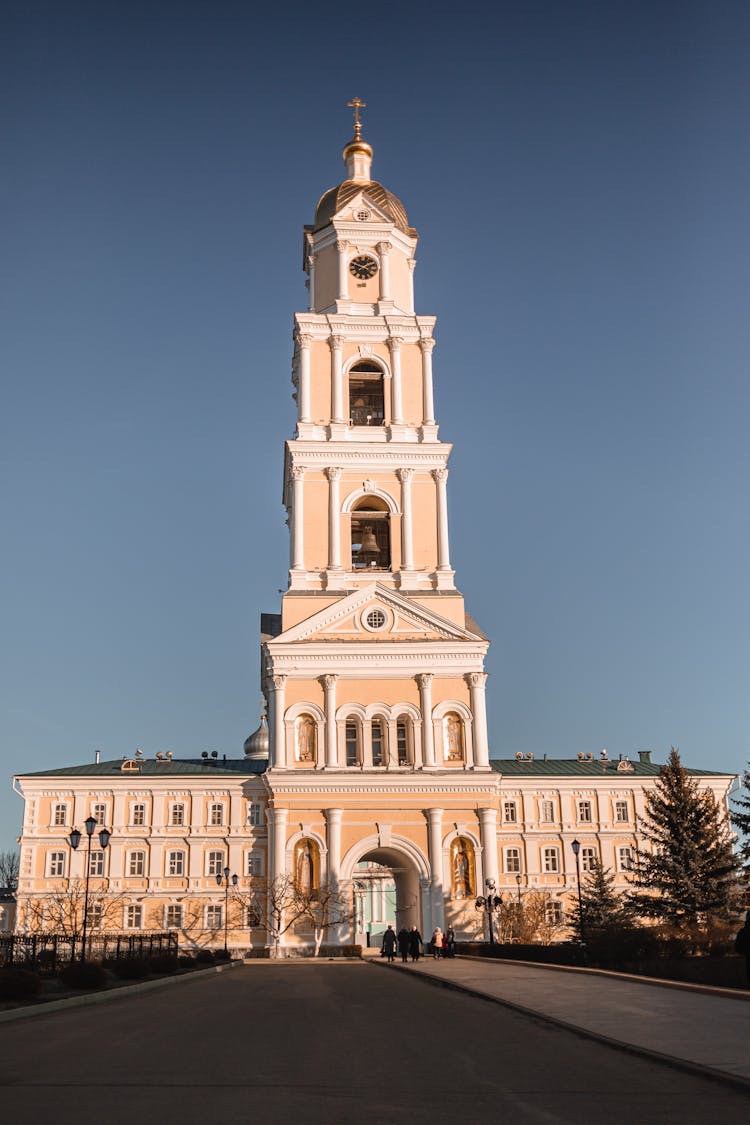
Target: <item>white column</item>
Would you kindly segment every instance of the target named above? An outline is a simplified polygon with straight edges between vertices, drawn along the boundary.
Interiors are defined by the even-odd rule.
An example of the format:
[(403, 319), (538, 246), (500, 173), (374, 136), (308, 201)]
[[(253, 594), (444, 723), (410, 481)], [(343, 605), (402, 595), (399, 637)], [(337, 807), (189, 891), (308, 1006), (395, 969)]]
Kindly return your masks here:
[(333, 675), (324, 675), (322, 679), (324, 689), (325, 701), (326, 731), (325, 762), (326, 768), (335, 768), (337, 764), (337, 734), (336, 711), (336, 687), (337, 677)]
[(438, 569), (439, 570), (450, 570), (449, 541), (447, 505), (447, 490), (446, 486), (448, 474), (448, 470), (443, 468), (431, 471), (436, 484), (437, 502)]
[(315, 307), (315, 256), (311, 254), (307, 257), (308, 271), (309, 311), (314, 311)]
[(435, 425), (434, 409), (433, 386), (432, 353), (435, 343), (434, 339), (423, 339), (419, 341), (422, 354), (423, 398), (423, 425)]
[(432, 713), (432, 683), (433, 675), (429, 673), (424, 673), (417, 676), (417, 681), (420, 692), (420, 705), (422, 717), (422, 744), (423, 766), (428, 767), (435, 767), (435, 755)]
[(402, 339), (397, 337), (391, 337), (388, 342), (390, 347), (392, 377), (391, 382), (391, 388), (392, 400), (391, 404), (392, 422), (396, 424), (403, 423), (401, 368), (401, 347)]
[(340, 491), (339, 484), (342, 473), (342, 469), (338, 467), (329, 467), (325, 470), (329, 483), (328, 532), (328, 568), (334, 570), (341, 570), (341, 545), (340, 526), (341, 522), (340, 503)]
[(473, 718), (473, 741), (474, 763), (476, 768), (485, 769), (489, 768), (489, 753), (487, 729), (486, 700), (485, 689), (487, 677), (487, 673), (470, 673), (465, 677), (470, 689), (470, 701)]
[(402, 511), (401, 534), (401, 568), (408, 571), (413, 570), (414, 565), (413, 556), (413, 532), (411, 483), (414, 472), (413, 468), (400, 468), (397, 472), (401, 485), (401, 501)]
[(342, 352), (344, 340), (342, 336), (331, 336), (329, 341), (331, 350), (331, 385), (332, 389), (331, 412), (333, 422), (343, 422), (343, 388), (342, 365)]
[(338, 296), (338, 300), (348, 300), (349, 296), (348, 287), (348, 272), (347, 251), (349, 247), (349, 243), (345, 241), (337, 241), (336, 246), (338, 253), (338, 287), (339, 291)]
[(328, 808), (323, 810), (326, 819), (327, 831), (328, 873), (329, 881), (335, 886), (338, 882), (340, 872), (341, 852), (341, 829), (343, 810), (339, 808)]
[(297, 467), (292, 467), (291, 473), (293, 484), (292, 523), (292, 569), (299, 571), (304, 570), (304, 505), (303, 500), (304, 492), (303, 487), (304, 469)]
[(480, 808), (478, 812), (480, 823), (483, 854), (483, 879), (493, 879), (497, 884), (498, 878), (497, 821), (497, 810), (492, 808)]
[(389, 257), (391, 250), (391, 246), (386, 243), (379, 243), (378, 248), (380, 256), (380, 301), (387, 301), (391, 300), (390, 281)]
[(299, 412), (298, 417), (300, 422), (310, 422), (310, 349), (312, 338), (309, 334), (300, 334), (299, 339), (299, 384), (298, 388), (299, 398)]
[(286, 675), (276, 675), (271, 678), (271, 706), (269, 714), (270, 720), (269, 740), (270, 744), (270, 766), (280, 768), (285, 768), (287, 764), (286, 759), (286, 745), (284, 721), (285, 705), (285, 691)]
[(444, 930), (444, 909), (442, 855), (442, 824), (443, 810), (439, 808), (431, 808), (426, 811), (428, 826), (429, 857), (431, 873), (431, 890), (432, 922), (433, 928), (437, 926)]
[(416, 264), (416, 259), (411, 258), (406, 261), (409, 269), (410, 301), (408, 312), (413, 313), (414, 311), (414, 271)]

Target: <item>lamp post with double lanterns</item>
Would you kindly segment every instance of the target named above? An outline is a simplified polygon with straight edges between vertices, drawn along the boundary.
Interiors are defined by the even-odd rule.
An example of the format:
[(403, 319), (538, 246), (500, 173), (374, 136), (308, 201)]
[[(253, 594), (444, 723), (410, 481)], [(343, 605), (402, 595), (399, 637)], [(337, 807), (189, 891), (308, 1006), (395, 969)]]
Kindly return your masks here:
[(228, 952), (228, 896), (230, 883), (235, 888), (238, 883), (238, 876), (235, 874), (230, 875), (230, 867), (224, 867), (223, 874), (216, 874), (216, 881), (218, 886), (224, 885), (225, 889), (224, 922), (224, 950), (225, 956)]
[[(96, 819), (92, 815), (85, 820), (84, 825), (88, 841), (85, 863), (85, 886), (81, 962), (85, 964), (87, 945), (87, 932), (89, 897), (90, 862), (92, 838), (97, 825)], [(77, 850), (83, 837), (81, 833), (75, 826), (69, 834), (69, 842), (72, 849)], [(110, 842), (111, 834), (106, 828), (102, 828), (99, 833), (99, 842), (101, 847), (104, 851)]]
[(475, 905), (478, 910), (486, 910), (487, 914), (489, 938), (490, 945), (495, 943), (493, 927), (493, 914), (494, 910), (499, 909), (502, 904), (502, 899), (501, 895), (495, 893), (496, 889), (495, 879), (488, 878), (484, 880), (487, 891), (486, 896), (481, 896), (477, 897)]
[(576, 870), (577, 890), (579, 910), (579, 937), (584, 961), (586, 956), (585, 927), (584, 918), (584, 914), (582, 906), (582, 898), (580, 872), (580, 864), (579, 855), (581, 846), (579, 840), (575, 839), (570, 843), (575, 857)]

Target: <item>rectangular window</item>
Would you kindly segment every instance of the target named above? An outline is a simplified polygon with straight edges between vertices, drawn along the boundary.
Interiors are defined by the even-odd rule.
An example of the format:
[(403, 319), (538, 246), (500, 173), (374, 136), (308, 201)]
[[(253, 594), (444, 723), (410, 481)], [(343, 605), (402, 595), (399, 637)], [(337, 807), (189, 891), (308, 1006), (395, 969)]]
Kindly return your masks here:
[(223, 909), (221, 905), (207, 905), (205, 908), (205, 929), (219, 929), (223, 924)]
[(359, 760), (358, 747), (358, 726), (356, 720), (347, 720), (345, 726), (345, 740), (346, 762), (346, 766), (356, 766)]
[(584, 823), (591, 823), (592, 819), (592, 806), (590, 800), (578, 800), (578, 821)]
[(224, 822), (224, 806), (220, 803), (214, 803), (209, 806), (209, 826), (222, 826)]
[(627, 800), (617, 800), (614, 805), (615, 811), (615, 821), (619, 823), (626, 823), (630, 821), (629, 808)]
[(551, 800), (542, 800), (540, 803), (540, 818), (541, 822), (548, 823), (554, 822), (555, 817), (554, 802)]
[(503, 807), (503, 818), (506, 823), (518, 823), (517, 809), (517, 805), (515, 801), (505, 801)]
[(182, 929), (183, 909), (182, 905), (171, 904), (165, 907), (164, 922), (165, 928), (170, 929)]
[(185, 822), (185, 806), (181, 803), (176, 803), (171, 805), (170, 812), (170, 820), (169, 822), (171, 826), (183, 826)]
[(543, 869), (544, 873), (559, 873), (559, 855), (557, 847), (547, 847), (543, 849)]
[(127, 873), (129, 877), (143, 877), (145, 872), (145, 851), (132, 851), (128, 857), (128, 862)]
[(185, 852), (177, 850), (168, 852), (167, 872), (169, 876), (184, 876), (185, 870)]
[(106, 821), (107, 806), (103, 803), (97, 803), (92, 806), (91, 816), (92, 815), (97, 825), (103, 826)]
[(90, 876), (100, 877), (104, 875), (104, 850), (92, 850), (90, 854), (90, 863), (89, 870)]
[(48, 875), (51, 877), (59, 877), (65, 875), (65, 852), (54, 851), (48, 854)]
[(257, 911), (252, 907), (246, 905), (243, 909), (243, 927), (248, 929), (260, 927), (260, 917)]
[(401, 767), (407, 765), (409, 760), (408, 739), (408, 730), (406, 720), (398, 720), (396, 730), (397, 738), (397, 751), (398, 763)]
[(253, 802), (248, 807), (248, 824), (252, 827), (262, 827), (262, 806), (258, 803)]
[(143, 908), (139, 905), (128, 905), (125, 910), (124, 925), (126, 929), (141, 929), (143, 920)]
[(103, 923), (103, 907), (101, 903), (90, 903), (88, 911), (87, 919), (90, 930), (101, 930)]
[(54, 826), (65, 826), (67, 823), (67, 804), (58, 804), (54, 806), (53, 821)]
[(556, 900), (545, 903), (545, 921), (548, 926), (560, 926), (563, 922), (563, 907), (561, 902)]
[(620, 871), (631, 871), (634, 867), (634, 855), (633, 848), (629, 846), (625, 846), (617, 848), (618, 860), (618, 867)]
[(383, 728), (382, 724), (380, 720), (373, 720), (371, 724), (371, 738), (372, 760), (373, 766), (382, 766), (384, 763), (384, 751)]
[(212, 850), (207, 853), (207, 876), (214, 876), (222, 874), (225, 865), (224, 860), (224, 852), (220, 850)]
[(252, 852), (247, 852), (247, 862), (246, 873), (250, 876), (258, 876), (262, 875), (262, 861), (261, 856)]
[(131, 806), (131, 826), (143, 826), (145, 823), (145, 805), (141, 803), (138, 803)]
[(581, 869), (585, 872), (593, 872), (596, 868), (598, 864), (598, 860), (597, 849), (593, 847), (588, 846), (581, 847), (580, 854)]
[(505, 869), (506, 873), (521, 873), (521, 856), (520, 849), (516, 847), (509, 847), (504, 850), (505, 858)]

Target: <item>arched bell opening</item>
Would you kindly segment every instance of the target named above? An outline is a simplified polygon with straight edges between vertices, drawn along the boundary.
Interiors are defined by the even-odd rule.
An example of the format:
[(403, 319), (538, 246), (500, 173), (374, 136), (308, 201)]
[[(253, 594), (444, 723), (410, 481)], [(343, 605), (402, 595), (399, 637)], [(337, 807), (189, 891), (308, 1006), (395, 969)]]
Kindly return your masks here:
[(350, 426), (383, 426), (385, 422), (385, 406), (384, 379), (382, 370), (372, 360), (365, 360), (355, 364), (350, 368), (348, 376), (349, 394), (349, 408)]
[(390, 512), (384, 500), (375, 496), (366, 496), (357, 502), (351, 513), (351, 562), (352, 570), (389, 570), (391, 566)]

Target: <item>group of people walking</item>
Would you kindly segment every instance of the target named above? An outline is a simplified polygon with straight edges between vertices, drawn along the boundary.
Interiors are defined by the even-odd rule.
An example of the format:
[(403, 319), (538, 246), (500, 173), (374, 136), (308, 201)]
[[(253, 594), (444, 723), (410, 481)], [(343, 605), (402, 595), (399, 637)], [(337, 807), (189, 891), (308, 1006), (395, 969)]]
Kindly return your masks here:
[[(386, 957), (389, 962), (395, 961), (397, 950), (403, 963), (407, 963), (409, 959), (413, 962), (418, 961), (423, 951), (423, 939), (416, 925), (408, 929), (404, 926), (397, 934), (389, 924), (383, 936), (382, 947), (382, 955)], [(429, 945), (434, 958), (449, 957), (455, 956), (455, 934), (452, 927), (448, 927), (444, 933), (438, 926), (433, 932)]]

